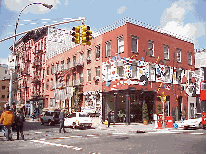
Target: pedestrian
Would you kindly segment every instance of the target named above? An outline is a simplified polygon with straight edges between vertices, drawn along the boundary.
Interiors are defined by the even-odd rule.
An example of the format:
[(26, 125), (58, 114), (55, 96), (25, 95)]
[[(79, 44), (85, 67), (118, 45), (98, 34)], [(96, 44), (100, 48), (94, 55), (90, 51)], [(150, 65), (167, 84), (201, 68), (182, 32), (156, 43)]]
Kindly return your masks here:
[(19, 140), (19, 133), (21, 133), (21, 137), (23, 141), (24, 140), (23, 129), (23, 124), (25, 120), (24, 121), (24, 116), (21, 111), (18, 111), (16, 115), (15, 121), (17, 134), (17, 140)]
[(111, 112), (113, 111), (109, 111), (108, 114), (108, 128), (110, 126), (111, 118)]
[(62, 109), (59, 115), (60, 122), (60, 126), (59, 133), (61, 133), (61, 129), (63, 129), (63, 132), (66, 133), (64, 126), (64, 122), (65, 118), (64, 120), (65, 116), (64, 113), (64, 109)]
[(4, 128), (5, 132), (5, 136), (7, 141), (12, 140), (11, 127), (11, 126), (14, 121), (15, 116), (14, 115), (12, 111), (10, 111), (10, 106), (7, 106), (5, 111), (1, 114), (0, 123), (3, 123)]
[(35, 117), (34, 113), (32, 113), (32, 118), (34, 122)]

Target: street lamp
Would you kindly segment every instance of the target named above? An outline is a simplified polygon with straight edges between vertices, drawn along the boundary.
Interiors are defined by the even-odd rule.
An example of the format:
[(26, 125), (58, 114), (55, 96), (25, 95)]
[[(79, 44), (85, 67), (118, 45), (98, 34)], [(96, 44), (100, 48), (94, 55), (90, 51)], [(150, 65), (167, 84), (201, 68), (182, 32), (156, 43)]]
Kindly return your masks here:
[[(32, 3), (30, 4), (29, 4), (22, 9), (19, 14), (18, 19), (15, 25), (15, 33), (13, 34), (15, 34), (14, 38), (13, 49), (13, 55), (16, 55), (15, 50), (16, 35), (17, 28), (19, 21), (21, 13), (29, 6), (36, 4), (40, 4), (49, 9), (50, 9), (54, 6), (52, 5), (51, 5), (43, 3)], [(11, 69), (10, 87), (9, 85), (9, 105), (11, 108), (12, 98), (12, 86), (13, 82), (12, 84), (13, 80), (13, 76), (12, 78), (13, 74), (13, 72)], [(15, 67), (16, 65), (14, 61)]]

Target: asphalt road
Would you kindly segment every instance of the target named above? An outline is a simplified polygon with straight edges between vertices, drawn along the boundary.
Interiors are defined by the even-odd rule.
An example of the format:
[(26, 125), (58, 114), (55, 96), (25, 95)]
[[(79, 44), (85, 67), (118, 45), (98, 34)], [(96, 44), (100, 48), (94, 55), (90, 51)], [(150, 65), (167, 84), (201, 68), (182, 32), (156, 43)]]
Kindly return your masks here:
[[(0, 153), (17, 154), (15, 153), (28, 154), (38, 153), (42, 154), (47, 153), (53, 154), (70, 153), (90, 154), (94, 153), (107, 154), (124, 154), (128, 153), (133, 154), (157, 154), (155, 153), (164, 154), (168, 153), (177, 154), (206, 154), (206, 139), (205, 130), (198, 130), (193, 132), (181, 133), (139, 133), (135, 134), (115, 133), (108, 133), (106, 129), (106, 131), (97, 131), (96, 129), (82, 130), (75, 130), (68, 128), (66, 129), (67, 133), (58, 133), (58, 126), (43, 126), (38, 122), (31, 122), (29, 123), (25, 123), (25, 141), (21, 140), (7, 141), (0, 141)], [(13, 138), (16, 139), (15, 132), (14, 133)]]

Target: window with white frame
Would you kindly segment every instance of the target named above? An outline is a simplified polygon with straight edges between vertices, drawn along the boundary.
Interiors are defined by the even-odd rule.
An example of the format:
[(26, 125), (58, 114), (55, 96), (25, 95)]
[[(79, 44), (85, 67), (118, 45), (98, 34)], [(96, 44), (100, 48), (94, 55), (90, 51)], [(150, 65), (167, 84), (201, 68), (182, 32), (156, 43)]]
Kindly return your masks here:
[(111, 65), (107, 65), (106, 68), (107, 69), (106, 80), (109, 80), (111, 73)]
[(177, 52), (177, 57), (176, 55), (177, 59), (177, 62), (181, 62), (181, 49), (177, 49), (176, 54)]
[(176, 79), (178, 83), (181, 83), (181, 76), (182, 70), (178, 69), (176, 71)]
[(132, 37), (132, 45), (131, 52), (136, 53), (138, 53), (138, 38), (139, 37), (135, 36), (132, 35), (131, 39)]
[(55, 66), (53, 65), (51, 65), (51, 71), (52, 69), (51, 74), (53, 74), (55, 73)]
[(156, 70), (155, 64), (150, 63), (149, 66), (149, 81), (155, 81), (155, 68)]
[(67, 74), (66, 79), (66, 86), (69, 86), (69, 74)]
[(192, 65), (192, 52), (188, 52), (188, 65)]
[(95, 66), (96, 76), (100, 77), (100, 66), (96, 67)]
[(80, 62), (82, 63), (84, 59), (84, 54), (82, 53), (80, 53)]
[(107, 42), (106, 43), (106, 57), (110, 57), (111, 55), (111, 42), (109, 41)]
[(88, 69), (87, 72), (87, 81), (91, 81), (91, 69)]
[(87, 54), (87, 58), (89, 58), (90, 57), (91, 59), (91, 49), (88, 49)]
[(169, 46), (168, 45), (164, 45), (164, 59), (168, 60), (169, 58)]
[(99, 45), (98, 46), (97, 45), (95, 49), (96, 51), (96, 58), (100, 58), (100, 45)]
[(124, 67), (122, 66), (118, 66), (120, 67), (117, 67), (119, 77), (124, 77)]
[(170, 67), (169, 66), (165, 66), (164, 73), (163, 72), (164, 78), (165, 83), (166, 82), (170, 82)]
[(154, 56), (154, 41), (150, 40), (148, 40), (148, 52), (149, 56)]
[(118, 38), (118, 53), (123, 53), (124, 51), (124, 40), (123, 36), (119, 37)]
[(132, 62), (132, 78), (137, 78), (137, 63), (136, 62)]
[(193, 72), (189, 72), (189, 84), (194, 83), (192, 82)]

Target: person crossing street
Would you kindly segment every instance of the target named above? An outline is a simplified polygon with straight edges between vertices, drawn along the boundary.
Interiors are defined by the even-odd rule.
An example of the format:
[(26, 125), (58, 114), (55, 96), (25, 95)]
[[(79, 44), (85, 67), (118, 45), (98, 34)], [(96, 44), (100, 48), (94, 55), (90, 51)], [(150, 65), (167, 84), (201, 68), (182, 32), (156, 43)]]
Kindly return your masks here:
[(7, 141), (12, 140), (11, 127), (11, 126), (14, 121), (15, 116), (14, 115), (12, 111), (10, 110), (10, 106), (7, 106), (5, 111), (1, 114), (0, 123), (3, 123), (4, 128), (5, 132), (5, 136)]
[(17, 140), (19, 140), (19, 133), (21, 133), (21, 137), (23, 141), (24, 139), (23, 130), (24, 116), (21, 112), (22, 111), (18, 111), (16, 115), (15, 121), (17, 134)]
[(59, 115), (60, 122), (60, 126), (59, 133), (61, 133), (61, 129), (63, 129), (63, 132), (66, 133), (64, 126), (64, 119), (65, 121), (64, 117), (65, 119), (64, 113), (64, 109), (62, 109)]

